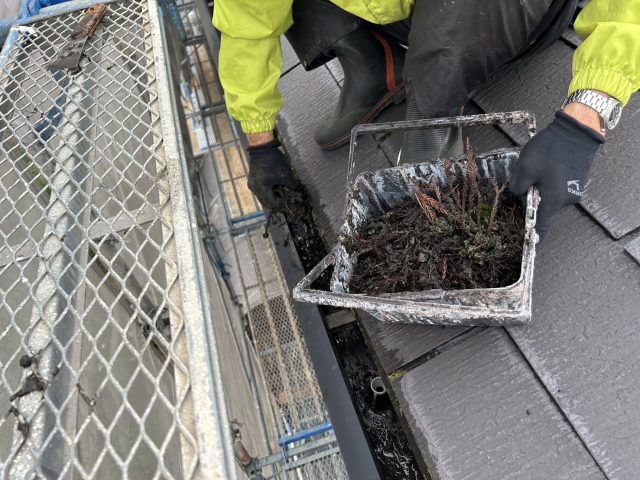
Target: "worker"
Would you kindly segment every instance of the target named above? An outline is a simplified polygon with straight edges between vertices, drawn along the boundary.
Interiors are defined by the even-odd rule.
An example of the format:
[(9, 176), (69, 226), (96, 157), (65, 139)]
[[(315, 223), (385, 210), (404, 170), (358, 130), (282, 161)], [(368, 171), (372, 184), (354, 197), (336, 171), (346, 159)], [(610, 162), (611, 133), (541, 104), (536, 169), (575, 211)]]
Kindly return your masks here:
[[(249, 186), (266, 209), (278, 209), (279, 188), (301, 188), (288, 166), (274, 133), (275, 119), (284, 102), (277, 86), (282, 69), (281, 35), (285, 33), (305, 69), (314, 69), (336, 56), (344, 71), (344, 82), (334, 113), (320, 121), (313, 137), (322, 148), (334, 149), (348, 142), (352, 126), (372, 120), (386, 107), (407, 97), (407, 120), (458, 115), (474, 90), (507, 63), (551, 44), (568, 25), (578, 0), (331, 0), (216, 0), (213, 23), (221, 32), (219, 71), (230, 114), (239, 121), (249, 140)], [(544, 236), (555, 213), (564, 206), (577, 203), (584, 192), (591, 164), (609, 129), (614, 128), (623, 107), (640, 87), (640, 0), (591, 0), (575, 21), (575, 29), (585, 41), (573, 55), (574, 74), (567, 101), (550, 124), (524, 147), (509, 188), (517, 195), (525, 194), (529, 186), (537, 185), (542, 199), (538, 214), (537, 231)], [(402, 159), (412, 161), (433, 157), (446, 158), (461, 151), (461, 136), (458, 128), (415, 132), (403, 136)]]

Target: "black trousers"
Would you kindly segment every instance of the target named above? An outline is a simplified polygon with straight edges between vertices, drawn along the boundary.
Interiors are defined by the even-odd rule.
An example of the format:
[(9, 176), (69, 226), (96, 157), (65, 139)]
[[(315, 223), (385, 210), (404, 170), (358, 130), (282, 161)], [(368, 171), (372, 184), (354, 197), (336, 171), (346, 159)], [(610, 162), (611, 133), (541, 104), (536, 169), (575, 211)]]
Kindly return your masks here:
[(457, 115), (477, 87), (484, 83), (501, 67), (509, 62), (555, 41), (568, 25), (576, 8), (577, 0), (437, 0), (416, 0), (412, 17), (408, 20), (383, 26), (371, 24), (343, 10), (327, 0), (295, 0), (293, 4), (294, 24), (286, 35), (304, 67), (309, 70), (318, 67), (332, 58), (331, 46), (347, 34), (359, 28), (375, 29), (407, 46), (403, 76), (410, 104), (416, 104), (424, 117)]

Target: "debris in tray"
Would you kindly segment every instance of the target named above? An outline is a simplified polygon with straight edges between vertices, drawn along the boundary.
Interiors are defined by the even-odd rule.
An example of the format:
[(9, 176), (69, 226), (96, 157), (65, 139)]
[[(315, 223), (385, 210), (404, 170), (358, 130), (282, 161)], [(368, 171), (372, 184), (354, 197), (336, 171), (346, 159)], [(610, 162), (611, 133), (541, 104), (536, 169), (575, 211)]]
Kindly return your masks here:
[(524, 215), (520, 203), (506, 191), (507, 182), (499, 185), (494, 177), (492, 181), (479, 177), (473, 149), (467, 141), (467, 163), (463, 174), (455, 175), (452, 161), (444, 167), (450, 183), (445, 187), (415, 183), (415, 201), (410, 201), (376, 218), (369, 219), (360, 226), (356, 235), (342, 243), (348, 252), (358, 258), (350, 283), (350, 292), (373, 294), (406, 292), (439, 289), (445, 290), (502, 287), (515, 283), (520, 275), (522, 256), (524, 224)]

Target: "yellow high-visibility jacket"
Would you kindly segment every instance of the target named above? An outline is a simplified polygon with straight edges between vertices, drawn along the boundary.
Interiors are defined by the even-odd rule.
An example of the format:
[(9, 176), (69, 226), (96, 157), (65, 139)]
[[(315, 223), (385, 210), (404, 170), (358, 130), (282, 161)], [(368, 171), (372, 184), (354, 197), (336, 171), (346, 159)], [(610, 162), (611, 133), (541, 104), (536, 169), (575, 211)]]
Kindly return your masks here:
[[(292, 25), (291, 0), (215, 0), (214, 25), (222, 32), (219, 65), (219, 72), (229, 110), (232, 116), (241, 122), (243, 130), (247, 133), (267, 132), (275, 128), (275, 118), (284, 103), (277, 87), (282, 68), (280, 37)], [(591, 89), (605, 92), (626, 104), (633, 93), (640, 89), (640, 0), (591, 0), (579, 15), (575, 23), (576, 32), (585, 40), (577, 49), (573, 58), (573, 78), (568, 93), (581, 89)], [(372, 23), (385, 24), (405, 19), (411, 15), (414, 0), (331, 0), (336, 5)]]

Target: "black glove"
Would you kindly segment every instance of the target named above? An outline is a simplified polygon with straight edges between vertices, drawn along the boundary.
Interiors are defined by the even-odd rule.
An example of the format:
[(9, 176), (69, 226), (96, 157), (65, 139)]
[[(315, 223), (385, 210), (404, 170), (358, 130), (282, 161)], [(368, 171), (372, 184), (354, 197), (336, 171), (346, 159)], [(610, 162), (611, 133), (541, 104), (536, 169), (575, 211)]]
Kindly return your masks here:
[(302, 191), (302, 186), (295, 178), (283, 154), (279, 148), (279, 142), (275, 140), (266, 144), (248, 148), (249, 164), (248, 185), (250, 189), (258, 199), (264, 208), (273, 211), (281, 211), (283, 207), (283, 201), (282, 192), (288, 189), (292, 191)]
[(562, 112), (557, 112), (554, 121), (529, 141), (522, 150), (509, 186), (511, 192), (517, 195), (524, 195), (530, 186), (536, 185), (539, 191), (541, 200), (537, 216), (536, 230), (542, 239), (550, 226), (552, 218), (562, 207), (578, 203), (583, 195), (592, 163), (600, 145), (605, 142), (605, 138), (590, 128), (583, 125)]

